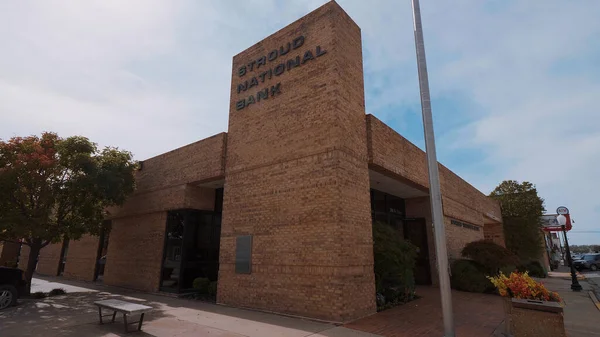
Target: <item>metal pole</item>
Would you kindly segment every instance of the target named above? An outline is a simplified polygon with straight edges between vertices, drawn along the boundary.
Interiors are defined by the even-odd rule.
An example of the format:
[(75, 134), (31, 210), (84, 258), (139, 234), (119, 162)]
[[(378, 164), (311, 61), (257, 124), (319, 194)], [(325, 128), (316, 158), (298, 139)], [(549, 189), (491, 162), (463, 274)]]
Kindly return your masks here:
[(439, 177), (434, 135), (427, 69), (421, 20), (419, 0), (412, 0), (414, 31), (419, 81), (426, 150), (429, 176), (430, 194), (434, 231), (436, 253), (438, 268), (439, 281), (444, 328), (444, 333), (445, 337), (455, 337), (455, 332), (452, 305), (446, 242)]
[(581, 291), (582, 287), (579, 283), (577, 279), (576, 272), (572, 261), (569, 244), (568, 243), (567, 234), (565, 225), (561, 225), (564, 234), (565, 244), (567, 255), (571, 276), (572, 281), (571, 288), (574, 291)]

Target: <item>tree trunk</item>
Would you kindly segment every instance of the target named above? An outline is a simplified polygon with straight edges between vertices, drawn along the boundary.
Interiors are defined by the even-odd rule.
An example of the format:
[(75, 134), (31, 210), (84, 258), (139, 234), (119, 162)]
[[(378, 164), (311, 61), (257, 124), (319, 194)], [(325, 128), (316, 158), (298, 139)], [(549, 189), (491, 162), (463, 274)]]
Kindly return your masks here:
[(33, 243), (29, 246), (30, 249), (27, 266), (25, 273), (25, 277), (27, 282), (26, 291), (26, 295), (30, 294), (32, 277), (36, 267), (37, 261), (38, 256), (41, 249), (41, 244), (37, 243)]

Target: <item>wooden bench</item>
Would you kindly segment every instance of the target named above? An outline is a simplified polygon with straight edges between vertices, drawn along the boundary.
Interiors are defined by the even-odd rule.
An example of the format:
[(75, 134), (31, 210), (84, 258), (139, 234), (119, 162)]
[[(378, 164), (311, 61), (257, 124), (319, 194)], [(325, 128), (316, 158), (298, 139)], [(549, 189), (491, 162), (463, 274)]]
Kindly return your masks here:
[[(114, 323), (117, 312), (119, 312), (123, 314), (125, 333), (129, 332), (128, 325), (135, 324), (137, 323), (138, 325), (137, 331), (140, 331), (143, 322), (144, 314), (149, 311), (153, 309), (152, 307), (138, 304), (115, 299), (110, 299), (108, 300), (97, 301), (93, 303), (98, 306), (99, 314), (100, 324), (103, 324), (103, 317), (112, 316), (111, 322)], [(127, 315), (131, 315), (134, 314), (141, 314), (139, 320), (135, 322), (127, 322)], [(103, 308), (113, 312), (112, 314), (104, 315), (102, 313)]]

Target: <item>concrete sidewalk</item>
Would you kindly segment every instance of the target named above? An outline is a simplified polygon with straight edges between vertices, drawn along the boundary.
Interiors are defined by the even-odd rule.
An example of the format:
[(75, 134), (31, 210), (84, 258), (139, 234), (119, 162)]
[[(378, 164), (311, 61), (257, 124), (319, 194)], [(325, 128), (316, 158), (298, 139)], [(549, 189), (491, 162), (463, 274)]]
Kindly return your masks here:
[(5, 337), (36, 336), (79, 337), (95, 337), (124, 336), (122, 316), (118, 316), (117, 321), (113, 324), (99, 325), (98, 310), (92, 303), (98, 300), (114, 298), (152, 306), (156, 310), (146, 315), (141, 333), (136, 332), (135, 336), (177, 337), (194, 336), (230, 337), (268, 337), (272, 336), (307, 337), (378, 337), (376, 335), (330, 324), (260, 312), (153, 294), (143, 293), (89, 283), (66, 281), (56, 278), (36, 278), (33, 283), (32, 291), (48, 291), (54, 288), (63, 288), (68, 291), (78, 290), (78, 292), (70, 292), (66, 295), (51, 297), (40, 300), (22, 299), (18, 306), (0, 312), (0, 336)]
[(596, 307), (590, 296), (589, 292), (594, 290), (597, 285), (584, 277), (578, 277), (580, 283), (583, 288), (582, 292), (575, 292), (570, 289), (571, 283), (570, 274), (566, 273), (554, 273), (549, 277), (541, 280), (549, 290), (555, 291), (559, 293), (564, 302), (564, 319), (566, 332), (569, 337), (600, 337), (600, 312)]

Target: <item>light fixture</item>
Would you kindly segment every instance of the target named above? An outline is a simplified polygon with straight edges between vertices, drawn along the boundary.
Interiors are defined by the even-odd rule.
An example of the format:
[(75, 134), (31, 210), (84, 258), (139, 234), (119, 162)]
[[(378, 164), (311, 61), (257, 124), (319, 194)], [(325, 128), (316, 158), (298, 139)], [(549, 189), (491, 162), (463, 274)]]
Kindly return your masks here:
[(557, 221), (560, 226), (566, 226), (567, 220), (567, 218), (563, 215), (561, 214), (556, 217), (556, 219)]
[(561, 227), (563, 232), (565, 244), (567, 259), (570, 269), (571, 277), (572, 281), (571, 288), (574, 291), (581, 291), (582, 287), (579, 283), (577, 279), (576, 272), (573, 263), (567, 236), (567, 232), (566, 228), (567, 222), (567, 218), (564, 214), (559, 214), (556, 218), (557, 222)]

